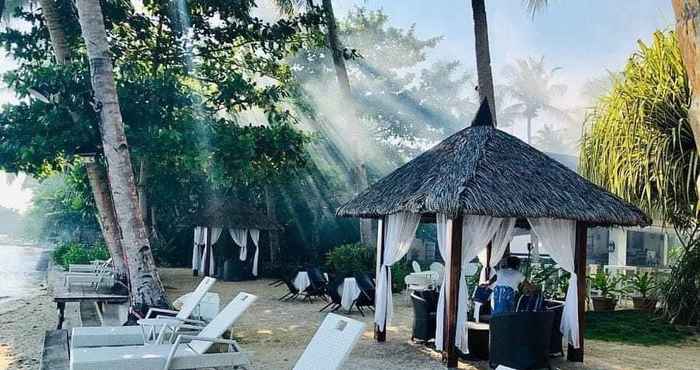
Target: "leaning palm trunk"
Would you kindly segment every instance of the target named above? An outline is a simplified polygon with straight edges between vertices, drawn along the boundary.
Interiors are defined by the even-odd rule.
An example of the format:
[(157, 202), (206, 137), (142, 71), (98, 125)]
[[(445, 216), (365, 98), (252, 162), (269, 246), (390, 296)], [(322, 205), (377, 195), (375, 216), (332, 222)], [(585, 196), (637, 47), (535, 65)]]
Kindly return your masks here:
[[(340, 46), (335, 18), (331, 0), (322, 0), (322, 6), (327, 28), (327, 42), (331, 52), (337, 79), (341, 93), (344, 99), (348, 104), (349, 116), (357, 118), (357, 111), (355, 107), (351, 92), (343, 51)], [(351, 170), (351, 177), (353, 180), (353, 188), (355, 196), (366, 189), (368, 185), (367, 173), (361, 158), (359, 141), (360, 141), (359, 135), (360, 127), (350, 127), (353, 134), (351, 147), (356, 151), (353, 156), (353, 160), (354, 166)], [(372, 236), (372, 227), (371, 220), (361, 219), (359, 223), (360, 225), (360, 239), (363, 244), (369, 245), (373, 245), (375, 240)]]
[[(106, 176), (103, 175), (104, 170), (96, 163), (87, 164), (87, 174), (95, 200), (98, 213), (98, 218), (104, 239), (114, 263), (115, 274), (118, 280), (126, 282), (127, 271), (118, 230), (117, 222)], [(55, 57), (56, 63), (60, 65), (64, 65), (70, 62), (71, 51), (67, 43), (64, 25), (65, 20), (60, 16), (56, 0), (39, 0), (42, 10), (42, 14), (46, 23)], [(76, 116), (72, 115), (76, 120)]]
[(134, 176), (117, 94), (109, 48), (100, 2), (96, 0), (77, 0), (77, 6), (82, 34), (85, 41), (91, 72), (92, 84), (97, 106), (100, 112), (103, 149), (108, 166), (108, 173), (117, 219), (121, 228), (123, 246), (129, 268), (131, 302), (134, 312), (144, 314), (149, 307), (160, 307), (168, 305), (164, 290), (158, 275), (144, 223), (140, 211)]
[(474, 25), (475, 44), (478, 84), (478, 89), (480, 100), (488, 99), (494, 124), (496, 123), (496, 113), (493, 83), (488, 36), (488, 27), (484, 0), (472, 0), (472, 6)]
[(93, 160), (85, 163), (86, 170), (98, 213), (98, 218), (102, 233), (109, 251), (112, 258), (116, 280), (123, 282), (127, 282), (127, 268), (121, 243), (118, 225), (116, 221), (112, 199), (105, 171), (102, 165)]

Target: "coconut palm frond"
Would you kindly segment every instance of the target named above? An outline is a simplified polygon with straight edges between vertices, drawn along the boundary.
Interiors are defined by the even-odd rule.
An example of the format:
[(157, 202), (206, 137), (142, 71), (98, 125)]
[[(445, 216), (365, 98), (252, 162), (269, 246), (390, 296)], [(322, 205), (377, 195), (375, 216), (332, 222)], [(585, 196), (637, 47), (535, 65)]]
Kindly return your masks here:
[(691, 97), (687, 77), (675, 34), (656, 32), (651, 45), (641, 43), (638, 51), (629, 59), (622, 78), (614, 80), (612, 89), (609, 94), (601, 97), (588, 121), (589, 126), (582, 141), (580, 167), (583, 174), (593, 181), (660, 218), (669, 219), (678, 214), (687, 215), (694, 214), (697, 198), (695, 184), (698, 174), (698, 160), (693, 137), (688, 120), (688, 112)]
[(279, 10), (281, 15), (292, 15), (303, 9), (307, 8), (308, 6), (312, 4), (312, 0), (273, 0), (274, 4)]

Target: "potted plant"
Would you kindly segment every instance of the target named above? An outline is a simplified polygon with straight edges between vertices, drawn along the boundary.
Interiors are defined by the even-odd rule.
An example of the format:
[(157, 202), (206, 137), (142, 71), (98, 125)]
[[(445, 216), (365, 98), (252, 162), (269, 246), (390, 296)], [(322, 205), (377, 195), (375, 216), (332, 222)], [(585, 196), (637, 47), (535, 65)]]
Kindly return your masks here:
[(656, 307), (658, 300), (655, 296), (657, 289), (657, 281), (655, 276), (648, 272), (636, 272), (627, 279), (627, 288), (636, 295), (631, 296), (633, 303), (633, 308), (646, 311), (653, 311)]
[(615, 309), (617, 302), (617, 295), (623, 291), (620, 288), (620, 283), (623, 277), (622, 276), (612, 275), (608, 272), (604, 272), (600, 270), (593, 276), (588, 276), (588, 279), (591, 285), (591, 291), (598, 294), (590, 296), (593, 303), (594, 311), (611, 311)]

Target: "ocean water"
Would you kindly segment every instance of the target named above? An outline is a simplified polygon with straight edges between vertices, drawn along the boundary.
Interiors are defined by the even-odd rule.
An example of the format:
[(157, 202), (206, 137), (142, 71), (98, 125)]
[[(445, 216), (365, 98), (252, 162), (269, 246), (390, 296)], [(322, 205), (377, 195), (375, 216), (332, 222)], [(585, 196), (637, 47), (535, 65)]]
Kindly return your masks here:
[(3, 303), (20, 298), (29, 297), (37, 294), (45, 284), (46, 270), (47, 272), (49, 250), (42, 248), (29, 246), (5, 245), (0, 245), (0, 310), (2, 307)]

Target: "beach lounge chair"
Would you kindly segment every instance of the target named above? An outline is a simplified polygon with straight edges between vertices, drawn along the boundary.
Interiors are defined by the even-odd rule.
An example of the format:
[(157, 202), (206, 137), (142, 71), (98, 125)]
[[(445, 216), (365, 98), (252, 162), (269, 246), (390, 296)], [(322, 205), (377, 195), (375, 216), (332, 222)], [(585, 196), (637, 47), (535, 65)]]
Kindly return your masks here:
[[(217, 279), (205, 277), (183, 305), (180, 311), (176, 311), (154, 308), (149, 309), (145, 319), (139, 320), (139, 326), (99, 327), (78, 327), (72, 329), (71, 340), (71, 346), (75, 348), (88, 347), (127, 346), (136, 346), (155, 341), (163, 328), (167, 327), (171, 334), (177, 330), (181, 324), (205, 326), (203, 321), (188, 319)], [(175, 316), (166, 316), (157, 314), (175, 314)], [(159, 315), (153, 318), (154, 314)]]
[(109, 266), (113, 262), (111, 258), (107, 260), (94, 260), (89, 264), (69, 264), (68, 272), (91, 273), (95, 273), (103, 266)]
[(95, 272), (90, 273), (72, 272), (68, 272), (64, 274), (64, 285), (67, 286), (69, 291), (73, 285), (88, 285), (94, 287), (97, 292), (102, 286), (110, 287), (114, 286), (116, 282), (114, 278), (114, 274), (110, 265), (103, 265)]
[(359, 339), (365, 327), (364, 323), (331, 313), (324, 320), (300, 358), (294, 366), (293, 370), (338, 370), (350, 354), (353, 348)]
[[(242, 351), (235, 341), (220, 338), (237, 320), (241, 315), (258, 297), (244, 292), (240, 293), (196, 336), (181, 335), (171, 344), (156, 344), (140, 346), (84, 348), (71, 348), (70, 357), (70, 370), (145, 370), (188, 369), (243, 366), (249, 363), (249, 354)], [(207, 353), (214, 343), (226, 345), (228, 351), (219, 353)]]

